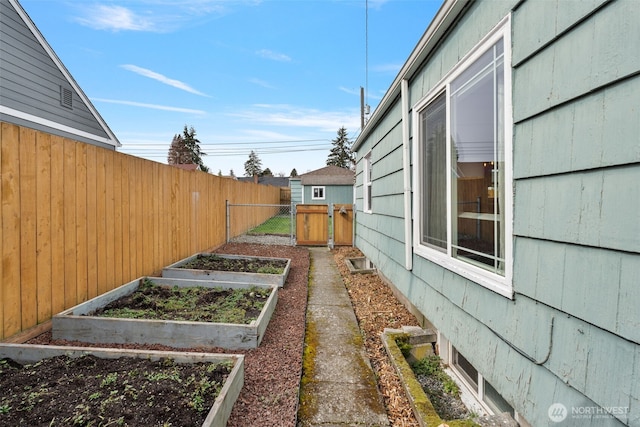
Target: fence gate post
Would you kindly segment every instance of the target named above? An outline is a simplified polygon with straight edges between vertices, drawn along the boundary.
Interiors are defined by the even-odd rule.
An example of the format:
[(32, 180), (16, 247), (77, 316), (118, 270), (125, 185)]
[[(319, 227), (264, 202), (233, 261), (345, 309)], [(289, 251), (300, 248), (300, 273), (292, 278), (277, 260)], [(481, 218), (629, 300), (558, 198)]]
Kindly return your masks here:
[(226, 210), (226, 243), (229, 243), (230, 239), (230, 211), (229, 200), (225, 200)]

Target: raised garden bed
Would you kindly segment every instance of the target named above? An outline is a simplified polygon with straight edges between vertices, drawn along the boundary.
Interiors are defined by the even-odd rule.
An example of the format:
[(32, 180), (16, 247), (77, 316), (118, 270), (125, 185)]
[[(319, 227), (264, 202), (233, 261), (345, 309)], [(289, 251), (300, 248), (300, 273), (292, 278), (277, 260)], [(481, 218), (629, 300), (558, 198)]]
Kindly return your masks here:
[(148, 351), (12, 344), (0, 344), (0, 385), (4, 392), (0, 397), (0, 425), (45, 425), (49, 426), (88, 425), (155, 425), (219, 427), (225, 426), (244, 383), (244, 356), (186, 352)]
[[(257, 348), (260, 344), (277, 303), (277, 287), (272, 285), (256, 285), (247, 283), (223, 282), (208, 280), (194, 280), (157, 277), (143, 277), (55, 315), (52, 320), (52, 338), (93, 343), (133, 344), (160, 344), (178, 348), (209, 347), (219, 347), (234, 350)], [(104, 317), (104, 309), (114, 302), (128, 298), (149, 283), (170, 289), (168, 295), (179, 294), (181, 290), (197, 288), (222, 289), (246, 293), (261, 289), (253, 294), (262, 294), (267, 290), (268, 296), (256, 318), (248, 323), (241, 323), (182, 320), (189, 310), (172, 320), (167, 318), (154, 319), (149, 316), (145, 318), (134, 318), (144, 315), (143, 310), (128, 310), (130, 318), (114, 317)], [(197, 301), (198, 311), (206, 301)], [(232, 307), (231, 314), (238, 309)], [(200, 313), (199, 317), (205, 317), (205, 313)], [(226, 318), (231, 319), (230, 313)]]
[(239, 282), (269, 285), (275, 285), (283, 287), (290, 270), (291, 260), (282, 258), (256, 257), (237, 255), (203, 253), (197, 254), (177, 262), (163, 269), (162, 276), (169, 278), (179, 278), (197, 280), (213, 280), (229, 282)]

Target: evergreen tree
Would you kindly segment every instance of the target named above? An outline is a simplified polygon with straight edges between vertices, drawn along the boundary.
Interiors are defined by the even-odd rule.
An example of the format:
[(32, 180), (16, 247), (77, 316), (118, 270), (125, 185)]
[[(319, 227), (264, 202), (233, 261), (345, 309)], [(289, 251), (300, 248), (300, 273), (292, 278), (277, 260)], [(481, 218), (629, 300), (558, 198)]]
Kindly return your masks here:
[(167, 160), (169, 165), (184, 164), (188, 164), (192, 163), (192, 157), (190, 152), (184, 144), (181, 134), (176, 134), (173, 138), (169, 149), (168, 156)]
[(355, 164), (353, 152), (351, 150), (351, 144), (352, 144), (347, 135), (347, 131), (345, 127), (341, 127), (337, 132), (337, 136), (336, 139), (332, 140), (333, 147), (331, 150), (326, 162), (327, 166), (332, 165), (344, 168), (350, 168)]
[(168, 154), (168, 164), (195, 164), (199, 166), (201, 171), (209, 172), (209, 168), (203, 164), (202, 156), (207, 154), (202, 152), (199, 144), (200, 142), (196, 137), (196, 133), (193, 126), (189, 128), (185, 125), (182, 135), (176, 134), (173, 139)]
[(260, 176), (262, 172), (262, 163), (257, 154), (252, 150), (249, 155), (249, 159), (245, 162), (244, 166), (245, 170), (245, 176), (250, 177), (256, 175)]
[(273, 176), (273, 174), (269, 168), (265, 168), (261, 173), (261, 176)]
[(298, 175), (297, 171), (294, 167), (294, 170), (293, 168), (290, 174), (290, 177), (297, 177)]

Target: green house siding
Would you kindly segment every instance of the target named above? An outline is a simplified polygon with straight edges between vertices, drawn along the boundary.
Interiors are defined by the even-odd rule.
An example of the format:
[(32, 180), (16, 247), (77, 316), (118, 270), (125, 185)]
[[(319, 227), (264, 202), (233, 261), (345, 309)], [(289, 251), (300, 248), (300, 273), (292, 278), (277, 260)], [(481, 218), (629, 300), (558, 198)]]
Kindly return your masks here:
[[(320, 185), (306, 185), (302, 186), (304, 204), (353, 204), (353, 185), (346, 186), (344, 185)], [(324, 187), (324, 199), (312, 199), (312, 187)]]
[(302, 189), (301, 180), (298, 178), (294, 179), (290, 179), (291, 199), (291, 203), (294, 205), (298, 205), (296, 204), (302, 203)]
[[(599, 1), (477, 1), (456, 9), (459, 13), (423, 61), (408, 77), (407, 103), (411, 107), (423, 98), (500, 20), (511, 13), (514, 201), (513, 212), (513, 299), (506, 298), (412, 252), (410, 271), (405, 268), (405, 216), (413, 214), (403, 210), (404, 195), (401, 96), (391, 97), (380, 112), (376, 111), (356, 144), (356, 246), (373, 262), (381, 273), (454, 345), (525, 419), (535, 426), (552, 424), (547, 411), (551, 404), (562, 403), (570, 410), (567, 420), (556, 425), (640, 425), (640, 207), (640, 107), (640, 56), (636, 40), (640, 40), (640, 8), (635, 0)], [(370, 153), (372, 168), (372, 213), (363, 213), (363, 157)], [(572, 417), (571, 408), (613, 408), (614, 417)], [(411, 158), (412, 187), (417, 159)]]

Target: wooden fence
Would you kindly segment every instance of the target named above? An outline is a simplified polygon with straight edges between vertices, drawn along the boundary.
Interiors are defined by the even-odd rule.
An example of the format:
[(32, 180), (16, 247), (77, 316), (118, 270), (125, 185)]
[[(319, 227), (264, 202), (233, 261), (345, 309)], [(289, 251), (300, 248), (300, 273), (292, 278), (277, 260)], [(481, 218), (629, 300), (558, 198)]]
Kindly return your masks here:
[[(52, 315), (144, 275), (150, 275), (167, 265), (195, 253), (219, 246), (225, 242), (225, 202), (278, 204), (280, 199), (280, 188), (241, 182), (196, 171), (188, 171), (2, 122), (0, 132), (0, 341), (52, 319)], [(251, 223), (260, 222), (267, 218), (247, 218)]]

